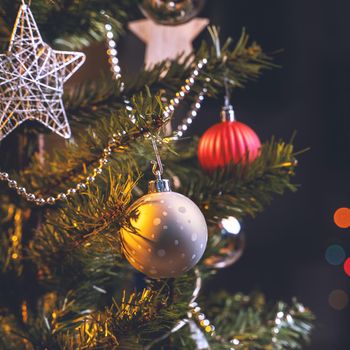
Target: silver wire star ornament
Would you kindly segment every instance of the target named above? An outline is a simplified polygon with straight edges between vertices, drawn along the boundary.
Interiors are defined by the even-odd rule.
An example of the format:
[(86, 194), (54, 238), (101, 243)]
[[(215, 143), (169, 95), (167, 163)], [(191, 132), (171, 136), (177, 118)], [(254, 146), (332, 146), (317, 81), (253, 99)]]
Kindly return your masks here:
[(77, 52), (55, 51), (43, 41), (29, 6), (23, 3), (19, 10), (12, 34), (7, 54), (0, 54), (0, 142), (18, 126), (27, 120), (34, 120), (38, 121), (62, 137), (67, 138), (71, 137), (71, 130), (67, 118), (62, 100), (64, 83), (78, 70), (85, 60), (85, 54)]

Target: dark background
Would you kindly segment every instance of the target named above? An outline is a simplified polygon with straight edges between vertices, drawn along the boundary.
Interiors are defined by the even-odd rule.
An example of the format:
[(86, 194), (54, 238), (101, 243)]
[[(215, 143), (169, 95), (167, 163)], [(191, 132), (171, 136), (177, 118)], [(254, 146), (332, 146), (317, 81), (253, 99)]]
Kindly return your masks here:
[[(349, 108), (350, 26), (349, 21), (350, 1), (304, 0), (285, 1), (269, 0), (218, 1), (208, 0), (201, 16), (210, 18), (212, 24), (220, 26), (223, 38), (229, 36), (238, 39), (243, 27), (268, 52), (284, 49), (274, 59), (282, 68), (266, 72), (259, 81), (250, 83), (245, 89), (234, 93), (233, 102), (237, 118), (254, 128), (264, 142), (274, 135), (288, 141), (294, 130), (298, 132), (295, 142), (297, 150), (312, 148), (299, 158), (299, 166), (295, 182), (301, 185), (298, 193), (289, 193), (274, 200), (271, 206), (253, 220), (246, 220), (247, 245), (245, 253), (239, 262), (230, 268), (220, 272), (216, 278), (221, 282), (211, 285), (224, 285), (228, 290), (248, 292), (255, 288), (263, 291), (269, 300), (283, 299), (289, 302), (294, 295), (317, 315), (317, 327), (308, 350), (350, 350), (350, 327), (349, 306), (340, 312), (332, 309), (328, 301), (329, 295), (333, 289), (342, 289), (349, 292), (349, 278), (345, 275), (342, 266), (335, 267), (328, 264), (324, 257), (326, 248), (333, 243), (341, 243), (350, 257), (350, 230), (342, 230), (333, 224), (333, 212), (341, 206), (350, 207), (350, 113)], [(137, 68), (143, 61), (144, 45), (130, 32), (118, 45), (122, 63), (123, 72), (137, 74)], [(219, 119), (220, 101), (206, 103), (200, 115), (193, 125), (191, 131), (200, 134)], [(91, 66), (101, 67), (100, 55), (96, 55), (94, 46), (89, 58)], [(209, 36), (204, 33), (199, 39)]]
[[(242, 259), (228, 270), (222, 271), (218, 278), (233, 291), (250, 291), (254, 286), (264, 291), (270, 299), (282, 298), (288, 300), (294, 295), (314, 311), (317, 317), (317, 327), (309, 350), (350, 350), (350, 329), (349, 306), (342, 311), (333, 311), (328, 302), (329, 293), (335, 289), (342, 289), (349, 292), (349, 279), (341, 267), (329, 266), (324, 257), (326, 248), (332, 243), (341, 243), (350, 257), (350, 231), (337, 228), (333, 222), (333, 212), (341, 206), (350, 207), (350, 121), (349, 100), (350, 26), (349, 19), (350, 1), (305, 0), (290, 1), (254, 0), (236, 1), (209, 1), (202, 15), (210, 17), (212, 23), (221, 26), (223, 36), (238, 37), (243, 26), (268, 53), (283, 47), (283, 53), (276, 56), (276, 60), (283, 68), (265, 73), (258, 82), (249, 84), (246, 89), (234, 94), (233, 101), (238, 118), (254, 128), (264, 141), (273, 135), (287, 139), (297, 129), (296, 148), (300, 149), (311, 147), (310, 151), (300, 157), (300, 164), (295, 181), (301, 185), (298, 193), (289, 193), (275, 200), (269, 208), (255, 219), (246, 221), (247, 247)], [(219, 110), (212, 109), (212, 117), (198, 119), (196, 127), (201, 131), (216, 120)]]

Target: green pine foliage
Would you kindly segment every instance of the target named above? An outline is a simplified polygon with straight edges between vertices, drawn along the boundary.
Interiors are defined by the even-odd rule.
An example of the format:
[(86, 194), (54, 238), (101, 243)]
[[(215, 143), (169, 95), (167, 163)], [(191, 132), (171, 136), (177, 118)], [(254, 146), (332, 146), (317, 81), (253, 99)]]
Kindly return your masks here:
[[(0, 185), (0, 349), (8, 350), (47, 349), (51, 350), (104, 349), (195, 349), (188, 325), (171, 334), (172, 329), (181, 320), (188, 317), (189, 304), (199, 272), (204, 284), (216, 273), (201, 262), (195, 270), (175, 279), (156, 281), (136, 275), (124, 257), (119, 234), (120, 229), (130, 225), (127, 210), (132, 202), (144, 193), (151, 174), (150, 161), (154, 158), (150, 138), (156, 138), (165, 166), (165, 176), (176, 180), (176, 190), (190, 197), (203, 211), (212, 232), (219, 219), (228, 215), (240, 218), (256, 215), (269, 205), (274, 196), (297, 188), (291, 181), (297, 166), (296, 155), (292, 142), (273, 139), (263, 145), (259, 157), (250, 164), (233, 165), (211, 174), (203, 173), (196, 159), (197, 139), (176, 141), (163, 135), (162, 129), (170, 121), (161, 116), (167, 101), (173, 97), (190, 73), (194, 62), (206, 57), (208, 62), (185, 102), (190, 103), (205, 86), (210, 98), (217, 98), (222, 94), (225, 78), (230, 88), (243, 88), (247, 82), (258, 78), (263, 70), (275, 67), (271, 59), (257, 43), (251, 43), (244, 30), (237, 43), (230, 39), (220, 48), (216, 30), (212, 28), (213, 42), (203, 43), (193, 56), (185, 58), (182, 64), (178, 60), (160, 63), (151, 70), (140, 72), (136, 80), (125, 80), (125, 89), (121, 92), (120, 85), (106, 75), (94, 82), (84, 82), (78, 87), (66, 91), (65, 104), (73, 129), (74, 142), (68, 142), (42, 156), (33, 151), (37, 133), (30, 128), (22, 132), (28, 141), (30, 163), (10, 169), (10, 175), (31, 192), (46, 195), (57, 194), (82, 181), (97, 165), (107, 146), (112, 147), (112, 155), (106, 171), (84, 191), (65, 202), (49, 208), (38, 208), (26, 202), (4, 184)], [(280, 302), (273, 306), (268, 305), (259, 293), (249, 296), (220, 294), (211, 296), (200, 294), (199, 302), (207, 316), (216, 327), (216, 332), (206, 337), (212, 349), (258, 350), (301, 349), (309, 339), (313, 322), (313, 314), (294, 300), (290, 306)], [(33, 0), (32, 9), (45, 39), (56, 47), (78, 49), (103, 39), (106, 20), (112, 24), (117, 35), (123, 35), (126, 22), (137, 16), (137, 1), (65, 0)], [(20, 1), (4, 0), (0, 4), (0, 30), (1, 46), (5, 49)], [(206, 257), (216, 253), (218, 248), (209, 241)], [(283, 317), (276, 333), (276, 314), (283, 312)], [(124, 99), (131, 101), (132, 111), (125, 110)], [(8, 170), (11, 159), (7, 158), (1, 165)], [(232, 339), (238, 339), (240, 344), (233, 346)], [(130, 120), (129, 113), (135, 117), (134, 123)], [(1, 151), (13, 152), (12, 148)]]

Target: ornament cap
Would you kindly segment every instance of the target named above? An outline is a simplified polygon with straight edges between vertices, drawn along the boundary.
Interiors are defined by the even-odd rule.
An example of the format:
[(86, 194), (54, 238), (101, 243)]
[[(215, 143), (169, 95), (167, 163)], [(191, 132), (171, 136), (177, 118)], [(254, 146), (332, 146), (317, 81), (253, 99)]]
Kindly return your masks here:
[(168, 192), (172, 192), (170, 182), (168, 179), (164, 179), (158, 178), (155, 180), (149, 181), (148, 188), (148, 193), (153, 193)]
[(222, 107), (221, 114), (221, 119), (223, 122), (228, 121), (235, 121), (235, 115), (234, 110), (232, 105), (229, 105)]

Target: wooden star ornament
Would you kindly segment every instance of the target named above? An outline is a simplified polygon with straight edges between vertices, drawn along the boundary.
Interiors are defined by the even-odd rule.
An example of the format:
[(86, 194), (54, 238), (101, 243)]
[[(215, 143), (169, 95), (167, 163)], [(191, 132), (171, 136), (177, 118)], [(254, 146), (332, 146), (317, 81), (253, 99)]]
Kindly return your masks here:
[(78, 70), (85, 60), (85, 55), (79, 52), (55, 51), (43, 41), (32, 13), (28, 5), (22, 4), (19, 10), (12, 34), (7, 54), (0, 54), (0, 141), (13, 131), (16, 127), (28, 120), (34, 120), (38, 121), (62, 137), (68, 138), (72, 135), (62, 100), (64, 83)]
[(179, 55), (184, 54), (185, 57), (193, 52), (192, 41), (206, 28), (209, 23), (209, 20), (204, 18), (196, 18), (184, 24), (173, 26), (160, 25), (149, 19), (145, 19), (134, 21), (129, 23), (129, 29), (146, 44), (145, 61), (145, 65), (147, 68), (151, 68), (156, 64), (165, 60), (172, 59), (176, 59)]

